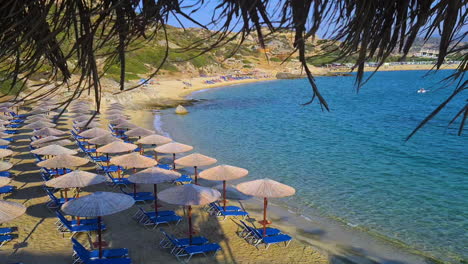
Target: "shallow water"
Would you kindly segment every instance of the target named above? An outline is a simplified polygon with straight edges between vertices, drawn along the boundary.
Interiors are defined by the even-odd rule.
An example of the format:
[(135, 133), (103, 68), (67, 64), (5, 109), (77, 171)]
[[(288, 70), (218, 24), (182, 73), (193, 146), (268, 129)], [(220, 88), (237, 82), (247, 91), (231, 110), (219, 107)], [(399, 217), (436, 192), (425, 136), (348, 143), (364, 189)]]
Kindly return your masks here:
[[(348, 223), (405, 243), (411, 247), (441, 259), (456, 262), (461, 259), (468, 259), (465, 248), (468, 243), (468, 211), (466, 206), (468, 201), (468, 161), (467, 136), (456, 137), (456, 129), (447, 128), (447, 124), (463, 103), (461, 99), (451, 104), (434, 120), (408, 142), (403, 141), (413, 128), (445, 98), (454, 88), (438, 89), (440, 80), (451, 72), (445, 71), (427, 76), (425, 71), (408, 71), (404, 72), (378, 72), (357, 95), (353, 89), (354, 77), (318, 77), (317, 83), (331, 107), (331, 112), (322, 112), (317, 104), (305, 106), (299, 104), (308, 101), (311, 92), (306, 80), (283, 80), (244, 85), (230, 88), (216, 89), (194, 94), (194, 98), (208, 100), (188, 109), (191, 114), (184, 116), (172, 115), (172, 110), (164, 111), (162, 117), (163, 128), (175, 139), (195, 146), (196, 151), (216, 158), (222, 163), (244, 167), (250, 171), (248, 179), (268, 177), (295, 187), (298, 195), (282, 201), (295, 208), (313, 208), (325, 215), (340, 219)], [(421, 87), (430, 91), (422, 95), (416, 92)]]

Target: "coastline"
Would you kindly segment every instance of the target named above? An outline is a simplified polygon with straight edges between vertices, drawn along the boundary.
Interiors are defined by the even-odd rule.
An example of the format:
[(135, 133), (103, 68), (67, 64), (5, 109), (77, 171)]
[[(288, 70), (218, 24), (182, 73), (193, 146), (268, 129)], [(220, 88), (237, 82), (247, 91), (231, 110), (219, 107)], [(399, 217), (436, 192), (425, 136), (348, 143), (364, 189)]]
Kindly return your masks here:
[[(269, 211), (276, 226), (286, 231), (297, 239), (302, 243), (313, 247), (328, 256), (330, 263), (385, 263), (389, 261), (401, 261), (398, 263), (446, 263), (426, 253), (417, 250), (399, 240), (393, 239), (363, 226), (354, 225), (331, 215), (326, 215), (314, 208), (294, 208), (285, 202), (280, 201), (272, 202)], [(255, 217), (259, 217), (262, 211), (260, 200), (253, 198), (253, 199), (242, 201), (242, 205)], [(186, 138), (179, 138), (180, 134), (187, 135), (188, 131), (180, 132), (177, 134), (173, 134), (168, 131), (166, 122), (159, 120), (160, 132), (169, 135), (174, 136), (175, 140), (179, 140), (190, 143)], [(184, 93), (185, 99), (190, 99), (192, 95), (200, 93), (210, 89), (199, 89), (189, 93)], [(159, 119), (163, 116), (172, 115), (176, 115), (170, 110), (164, 110), (159, 113)], [(223, 85), (209, 88), (227, 88), (228, 85)], [(206, 181), (202, 181), (204, 185), (216, 185)]]

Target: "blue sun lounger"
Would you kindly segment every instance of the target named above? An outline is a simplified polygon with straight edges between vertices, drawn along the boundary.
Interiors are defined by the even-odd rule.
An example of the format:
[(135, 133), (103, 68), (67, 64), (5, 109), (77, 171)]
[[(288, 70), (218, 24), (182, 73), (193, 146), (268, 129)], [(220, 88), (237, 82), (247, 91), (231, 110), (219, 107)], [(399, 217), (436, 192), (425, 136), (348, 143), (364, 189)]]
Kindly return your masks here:
[(178, 183), (182, 184), (186, 183), (190, 183), (192, 182), (192, 178), (188, 175), (182, 175), (182, 176), (175, 180), (174, 181), (173, 183), (178, 184)]
[[(71, 234), (70, 238), (73, 238), (75, 234), (80, 233), (96, 231), (98, 230), (98, 225), (96, 224), (82, 225), (72, 225), (65, 219), (67, 221), (63, 221), (63, 218), (59, 218), (61, 222), (62, 226), (57, 229), (63, 234), (64, 233), (71, 233)], [(107, 226), (103, 225), (101, 225), (101, 230), (105, 230)]]
[(221, 207), (215, 203), (213, 203), (214, 209), (213, 214), (219, 217), (224, 217), (223, 221), (224, 220), (228, 217), (230, 216), (234, 216), (235, 217), (240, 216), (244, 219), (249, 215), (248, 212), (242, 211), (231, 211), (225, 210)]
[[(156, 213), (153, 211), (145, 211), (142, 207), (138, 206), (137, 206), (138, 208), (136, 212), (133, 216), (133, 220), (134, 219), (139, 223), (143, 221), (147, 216), (150, 217), (156, 217)], [(158, 216), (164, 216), (175, 215), (175, 212), (170, 210), (164, 210), (162, 211), (158, 211)]]
[(6, 186), (0, 187), (0, 194), (4, 194), (11, 193), (15, 190), (15, 186), (7, 185)]
[(188, 238), (181, 238), (179, 239), (168, 233), (162, 228), (158, 230), (163, 234), (163, 238), (160, 242), (160, 247), (168, 249), (171, 249), (171, 254), (173, 253), (180, 248), (185, 247), (192, 245), (203, 245), (208, 243), (210, 241), (204, 237), (200, 236), (196, 237), (192, 237), (192, 242), (190, 245), (190, 239)]
[[(75, 226), (73, 225), (78, 225), (78, 221), (76, 220), (69, 220), (58, 210), (55, 212), (58, 219), (56, 223), (57, 226), (59, 227), (63, 226), (63, 223), (67, 223), (70, 225)], [(88, 219), (80, 219), (79, 223), (81, 224), (79, 225), (91, 225), (99, 223), (97, 218), (90, 218)]]
[(0, 228), (0, 235), (4, 235), (9, 234), (15, 231), (14, 228), (8, 227), (3, 227), (5, 228)]
[(140, 207), (139, 209), (143, 214), (143, 216), (139, 218), (138, 222), (144, 226), (147, 227), (152, 225), (154, 230), (158, 225), (163, 224), (175, 223), (177, 225), (181, 220), (183, 218), (175, 214), (165, 215), (160, 215), (156, 216), (155, 214), (151, 214), (145, 211)]
[(154, 201), (155, 198), (152, 192), (135, 192), (137, 193), (131, 192), (126, 192), (122, 187), (120, 188), (123, 193), (128, 195), (134, 198), (135, 202), (139, 202)]
[(11, 177), (11, 173), (7, 171), (4, 171), (0, 172), (0, 177)]
[(269, 249), (267, 248), (272, 244), (284, 243), (286, 248), (289, 245), (292, 240), (292, 237), (288, 235), (284, 234), (280, 234), (271, 236), (262, 236), (261, 232), (260, 232), (256, 229), (252, 229), (252, 233), (253, 235), (250, 241), (257, 249), (260, 244), (265, 244), (265, 249)]
[(188, 257), (184, 262), (188, 263), (193, 256), (195, 255), (202, 254), (207, 257), (207, 253), (209, 253), (213, 252), (213, 256), (215, 256), (218, 251), (221, 250), (221, 246), (219, 244), (215, 243), (209, 243), (211, 244), (197, 245), (193, 245), (185, 247), (178, 248), (174, 253), (174, 254), (179, 261), (184, 261), (180, 258), (189, 256)]
[[(87, 255), (90, 259), (94, 259), (99, 257), (99, 251), (97, 250), (88, 250), (80, 243), (74, 238), (71, 239), (73, 246), (73, 248), (75, 252), (74, 257), (78, 259), (80, 255)], [(102, 257), (105, 258), (124, 258), (128, 257), (129, 252), (127, 248), (117, 248), (115, 249), (103, 249), (102, 254), (103, 252)]]
[(13, 240), (13, 236), (11, 235), (0, 235), (0, 247), (1, 247), (6, 243), (12, 240)]
[[(242, 238), (247, 239), (253, 236), (255, 231), (253, 230), (257, 230), (260, 234), (263, 234), (263, 228), (255, 228), (246, 224), (244, 221), (240, 220), (241, 224), (243, 225), (243, 229), (239, 234)], [(276, 235), (281, 234), (281, 230), (274, 228), (267, 227), (266, 230), (266, 236), (272, 236)]]

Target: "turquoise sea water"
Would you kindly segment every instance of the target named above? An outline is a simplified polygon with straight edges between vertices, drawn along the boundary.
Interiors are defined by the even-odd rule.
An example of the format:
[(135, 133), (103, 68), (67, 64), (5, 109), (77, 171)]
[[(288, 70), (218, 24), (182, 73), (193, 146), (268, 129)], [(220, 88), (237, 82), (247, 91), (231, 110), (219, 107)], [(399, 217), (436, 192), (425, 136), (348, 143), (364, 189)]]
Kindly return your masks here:
[[(189, 108), (190, 114), (186, 116), (177, 116), (168, 111), (162, 117), (163, 124), (169, 124), (168, 130), (174, 138), (195, 146), (196, 151), (216, 158), (222, 163), (244, 167), (250, 171), (249, 179), (268, 177), (295, 187), (298, 195), (284, 201), (293, 207), (311, 207), (323, 214), (341, 219), (346, 222), (403, 242), (411, 247), (441, 259), (453, 262), (468, 258), (468, 207), (468, 136), (456, 136), (456, 129), (447, 129), (447, 124), (463, 103), (461, 99), (448, 106), (441, 114), (408, 142), (403, 141), (413, 128), (449, 94), (453, 87), (441, 89), (439, 81), (451, 72), (446, 70), (425, 77), (426, 71), (409, 71), (405, 72), (379, 72), (357, 94), (353, 88), (354, 77), (319, 77), (316, 81), (330, 105), (331, 112), (322, 112), (317, 104), (303, 106), (299, 104), (308, 101), (310, 90), (307, 80), (282, 80), (244, 85), (230, 88), (216, 89), (194, 94), (194, 98), (208, 100)], [(430, 91), (424, 94), (417, 94), (419, 87)]]

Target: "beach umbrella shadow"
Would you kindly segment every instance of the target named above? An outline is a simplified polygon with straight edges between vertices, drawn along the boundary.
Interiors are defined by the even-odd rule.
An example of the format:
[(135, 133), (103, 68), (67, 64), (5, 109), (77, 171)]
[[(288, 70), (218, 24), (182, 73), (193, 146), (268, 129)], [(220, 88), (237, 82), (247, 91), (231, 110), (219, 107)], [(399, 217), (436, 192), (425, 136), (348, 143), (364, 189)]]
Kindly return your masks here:
[(57, 216), (52, 212), (49, 210), (47, 210), (47, 205), (46, 207), (47, 202), (43, 202), (45, 203), (41, 203), (29, 206), (26, 211), (26, 213), (27, 215), (39, 218), (52, 218)]
[(42, 182), (42, 178), (40, 177), (38, 172), (29, 172), (23, 173), (25, 172), (21, 172), (17, 174), (16, 175), (13, 179), (14, 181), (26, 183), (33, 183)]
[(20, 188), (16, 190), (12, 193), (7, 196), (5, 196), (5, 198), (10, 199), (22, 199), (24, 200), (36, 198), (43, 197), (46, 195), (44, 191), (42, 186), (38, 185), (40, 186), (33, 186), (24, 188)]

